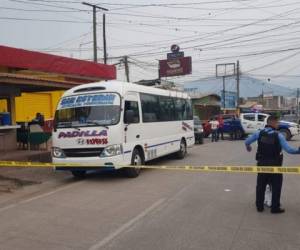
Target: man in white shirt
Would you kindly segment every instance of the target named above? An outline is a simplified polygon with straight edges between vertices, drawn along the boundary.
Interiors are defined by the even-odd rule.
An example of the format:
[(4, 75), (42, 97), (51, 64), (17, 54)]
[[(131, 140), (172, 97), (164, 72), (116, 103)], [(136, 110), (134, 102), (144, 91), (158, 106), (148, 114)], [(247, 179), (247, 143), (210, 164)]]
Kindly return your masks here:
[(212, 135), (212, 142), (216, 141), (214, 142), (217, 142), (218, 141), (217, 134), (219, 126), (219, 122), (214, 118), (212, 118), (209, 123), (210, 123), (211, 127)]

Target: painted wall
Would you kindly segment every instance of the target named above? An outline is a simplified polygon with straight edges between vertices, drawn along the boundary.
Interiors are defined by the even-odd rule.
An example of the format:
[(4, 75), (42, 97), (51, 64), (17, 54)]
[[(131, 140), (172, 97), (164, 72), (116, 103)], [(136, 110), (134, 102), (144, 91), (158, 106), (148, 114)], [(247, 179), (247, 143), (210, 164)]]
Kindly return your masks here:
[(42, 113), (46, 119), (50, 119), (54, 117), (55, 110), (58, 102), (64, 91), (53, 91), (51, 92), (26, 93), (23, 93), (20, 97), (15, 97), (16, 107), (16, 121), (21, 122), (31, 121), (35, 116), (37, 112)]
[(8, 111), (7, 100), (5, 99), (0, 99), (0, 113), (3, 112), (7, 112)]

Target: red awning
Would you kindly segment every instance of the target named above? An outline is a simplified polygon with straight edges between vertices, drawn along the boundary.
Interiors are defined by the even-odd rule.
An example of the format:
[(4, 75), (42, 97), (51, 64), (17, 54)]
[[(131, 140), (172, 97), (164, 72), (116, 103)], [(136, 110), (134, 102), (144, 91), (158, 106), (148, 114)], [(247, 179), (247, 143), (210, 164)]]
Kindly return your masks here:
[(43, 72), (60, 74), (70, 76), (87, 77), (92, 78), (96, 78), (108, 80), (116, 79), (116, 70), (115, 66), (102, 64), (71, 58), (26, 50), (4, 46), (0, 46), (0, 66), (3, 66), (13, 68), (17, 68)]

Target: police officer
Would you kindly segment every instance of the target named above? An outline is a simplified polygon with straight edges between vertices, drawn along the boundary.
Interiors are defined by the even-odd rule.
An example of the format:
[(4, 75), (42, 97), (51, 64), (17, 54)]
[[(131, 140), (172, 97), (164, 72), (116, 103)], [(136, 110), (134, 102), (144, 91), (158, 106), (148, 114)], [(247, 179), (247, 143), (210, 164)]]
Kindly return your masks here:
[[(300, 147), (296, 149), (290, 146), (283, 135), (276, 131), (278, 127), (278, 118), (272, 115), (268, 117), (266, 127), (262, 130), (255, 133), (248, 137), (245, 144), (249, 153), (252, 149), (250, 145), (254, 142), (258, 140), (258, 146), (256, 156), (257, 166), (282, 166), (283, 159), (282, 150), (283, 148), (287, 153), (294, 154), (300, 154)], [(278, 213), (283, 213), (286, 211), (280, 207), (280, 200), (282, 184), (283, 177), (282, 174), (278, 174), (258, 173), (257, 177), (256, 196), (256, 205), (258, 213), (264, 211), (264, 198), (265, 194), (266, 186), (269, 182), (272, 186), (272, 200), (271, 213), (277, 214)]]

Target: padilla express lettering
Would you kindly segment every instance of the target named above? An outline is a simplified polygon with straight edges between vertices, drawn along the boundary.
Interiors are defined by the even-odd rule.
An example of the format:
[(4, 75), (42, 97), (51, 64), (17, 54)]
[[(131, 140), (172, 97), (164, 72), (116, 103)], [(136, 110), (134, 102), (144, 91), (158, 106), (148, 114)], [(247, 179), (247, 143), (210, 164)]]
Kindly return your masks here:
[(76, 131), (60, 132), (58, 136), (59, 140), (61, 138), (68, 138), (85, 137), (96, 137), (107, 136), (107, 131), (105, 130), (99, 131), (95, 130), (91, 131), (92, 130), (89, 130), (85, 131)]

